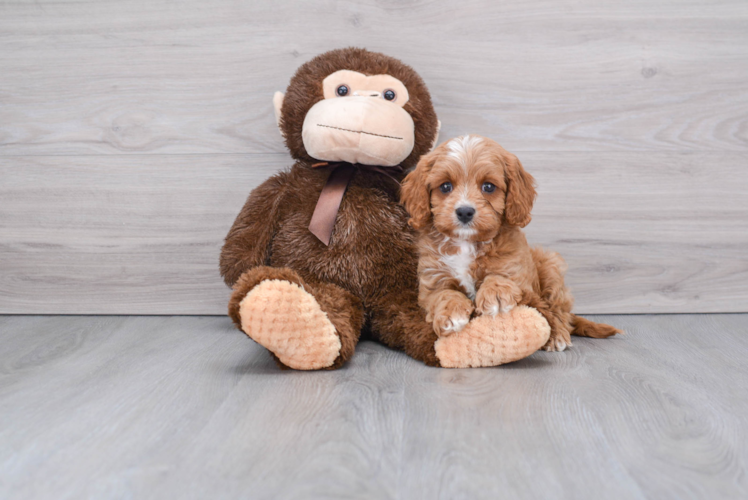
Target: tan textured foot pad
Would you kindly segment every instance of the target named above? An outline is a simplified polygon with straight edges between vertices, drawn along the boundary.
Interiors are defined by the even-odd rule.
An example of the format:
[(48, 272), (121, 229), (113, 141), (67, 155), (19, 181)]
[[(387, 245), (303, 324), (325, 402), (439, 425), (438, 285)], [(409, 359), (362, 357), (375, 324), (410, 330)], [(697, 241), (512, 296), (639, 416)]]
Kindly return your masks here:
[(334, 326), (330, 321), (313, 296), (298, 285), (284, 280), (265, 280), (251, 290), (240, 303), (240, 314), (242, 329), (248, 336), (275, 354), (285, 366), (300, 370), (311, 370), (325, 368), (331, 366), (340, 353), (341, 343)]
[(550, 335), (550, 327), (546, 320), (536, 309), (525, 306), (517, 306), (509, 312), (495, 316), (480, 316), (475, 318), (461, 331), (439, 339), (435, 343), (436, 355), (444, 368), (459, 368), (495, 366), (519, 360), (528, 356), (540, 349), (547, 341)]

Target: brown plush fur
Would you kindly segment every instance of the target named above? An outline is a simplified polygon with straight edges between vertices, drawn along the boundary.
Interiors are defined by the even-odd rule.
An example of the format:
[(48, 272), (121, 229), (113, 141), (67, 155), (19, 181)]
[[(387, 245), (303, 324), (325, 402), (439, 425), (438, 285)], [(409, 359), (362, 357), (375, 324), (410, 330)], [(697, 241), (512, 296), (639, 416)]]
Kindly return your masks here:
[(238, 304), (256, 284), (267, 279), (284, 279), (300, 285), (314, 297), (336, 328), (343, 347), (332, 368), (340, 367), (352, 354), (361, 331), (367, 331), (376, 339), (430, 365), (439, 365), (433, 347), (437, 338), (417, 303), (417, 259), (414, 233), (407, 223), (408, 215), (398, 201), (399, 184), (386, 175), (358, 167), (341, 204), (329, 246), (325, 246), (308, 229), (309, 221), (330, 170), (310, 168), (316, 161), (305, 152), (301, 136), (303, 120), (307, 110), (322, 97), (322, 79), (340, 69), (351, 69), (368, 75), (389, 73), (406, 85), (411, 98), (404, 108), (414, 119), (416, 140), (413, 152), (403, 163), (404, 167), (412, 166), (430, 148), (437, 129), (437, 121), (428, 91), (420, 78), (411, 68), (392, 58), (360, 49), (343, 49), (321, 55), (302, 66), (292, 79), (283, 102), (281, 126), (288, 147), (297, 162), (291, 169), (270, 178), (252, 192), (226, 238), (220, 261), (221, 275), (234, 289), (229, 308), (231, 316), (239, 326)]
[[(432, 321), (438, 335), (448, 335), (465, 327), (472, 314), (493, 315), (510, 310), (518, 304), (531, 305), (544, 315), (551, 328), (550, 338), (544, 348), (548, 350), (562, 350), (571, 343), (570, 333), (600, 338), (619, 333), (618, 329), (579, 318), (571, 313), (573, 299), (563, 280), (566, 264), (557, 253), (529, 247), (521, 230), (531, 219), (530, 212), (536, 195), (533, 178), (525, 171), (517, 158), (489, 139), (476, 136), (465, 136), (447, 142), (421, 159), (415, 171), (409, 174), (403, 183), (402, 198), (412, 217), (411, 224), (419, 229), (419, 271), (420, 281), (419, 302), (427, 310), (427, 320)], [(475, 212), (471, 221), (461, 223), (456, 214), (456, 209), (470, 206)]]

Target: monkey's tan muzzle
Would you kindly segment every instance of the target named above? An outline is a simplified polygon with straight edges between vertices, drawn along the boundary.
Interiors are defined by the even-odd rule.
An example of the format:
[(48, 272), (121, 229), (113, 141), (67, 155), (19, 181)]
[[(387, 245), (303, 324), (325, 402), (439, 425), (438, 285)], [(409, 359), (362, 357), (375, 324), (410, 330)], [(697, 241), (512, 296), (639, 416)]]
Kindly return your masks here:
[(410, 115), (401, 107), (378, 97), (352, 97), (325, 99), (315, 104), (305, 116), (302, 136), (305, 149), (310, 156), (321, 161), (340, 161), (367, 165), (396, 166), (409, 156), (414, 146), (414, 124)]

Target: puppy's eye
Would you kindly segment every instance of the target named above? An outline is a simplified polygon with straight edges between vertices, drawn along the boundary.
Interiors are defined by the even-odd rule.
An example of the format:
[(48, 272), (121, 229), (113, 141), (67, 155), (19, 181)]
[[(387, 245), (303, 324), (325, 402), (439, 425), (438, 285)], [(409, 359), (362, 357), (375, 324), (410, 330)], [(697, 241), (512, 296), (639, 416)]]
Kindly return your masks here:
[(339, 85), (336, 90), (336, 94), (341, 97), (345, 96), (349, 93), (349, 89), (347, 85)]
[(439, 186), (440, 191), (445, 194), (450, 193), (452, 190), (452, 186), (451, 182), (445, 182)]
[(384, 91), (383, 96), (384, 99), (390, 101), (394, 101), (396, 97), (396, 93), (392, 90), (388, 89)]
[(495, 185), (489, 182), (484, 182), (482, 185), (482, 191), (485, 193), (492, 193), (495, 191), (496, 187)]

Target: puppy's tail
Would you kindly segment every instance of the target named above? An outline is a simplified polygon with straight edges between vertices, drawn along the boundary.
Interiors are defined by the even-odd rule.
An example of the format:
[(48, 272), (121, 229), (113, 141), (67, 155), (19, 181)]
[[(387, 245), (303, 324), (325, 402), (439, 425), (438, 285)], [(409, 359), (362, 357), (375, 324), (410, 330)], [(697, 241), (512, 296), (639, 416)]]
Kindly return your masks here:
[(623, 334), (623, 331), (607, 324), (600, 323), (596, 323), (580, 316), (574, 315), (572, 313), (572, 335), (595, 338), (606, 338), (618, 334)]

